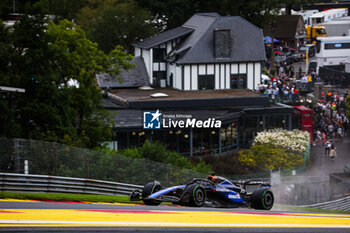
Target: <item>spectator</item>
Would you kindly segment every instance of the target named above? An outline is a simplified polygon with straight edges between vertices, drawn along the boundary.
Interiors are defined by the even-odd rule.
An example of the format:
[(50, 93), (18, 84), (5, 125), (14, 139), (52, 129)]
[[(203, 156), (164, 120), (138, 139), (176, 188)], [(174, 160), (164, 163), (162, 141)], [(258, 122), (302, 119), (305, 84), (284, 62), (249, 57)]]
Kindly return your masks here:
[(342, 139), (343, 137), (343, 130), (340, 124), (339, 124), (337, 128), (337, 138)]
[(274, 102), (279, 102), (279, 90), (277, 86), (274, 86), (273, 91), (272, 89), (272, 94), (273, 98), (272, 98)]
[(336, 155), (337, 157), (336, 149), (334, 145), (335, 144), (331, 144), (331, 146), (330, 150), (329, 155), (332, 160), (335, 159)]
[(329, 138), (334, 138), (334, 133), (333, 135), (334, 131), (334, 126), (331, 122), (328, 126)]
[(304, 72), (300, 80), (301, 85), (301, 89), (305, 90), (306, 89), (306, 85), (308, 82), (307, 76), (306, 76)]
[(325, 145), (327, 140), (326, 134), (324, 130), (323, 130), (321, 134), (322, 138), (322, 142), (324, 146)]
[(325, 155), (326, 157), (329, 156), (330, 150), (332, 145), (328, 140), (325, 144)]
[(322, 139), (321, 132), (319, 129), (317, 129), (316, 134), (316, 139), (317, 137), (316, 141), (319, 145), (320, 144), (322, 143)]

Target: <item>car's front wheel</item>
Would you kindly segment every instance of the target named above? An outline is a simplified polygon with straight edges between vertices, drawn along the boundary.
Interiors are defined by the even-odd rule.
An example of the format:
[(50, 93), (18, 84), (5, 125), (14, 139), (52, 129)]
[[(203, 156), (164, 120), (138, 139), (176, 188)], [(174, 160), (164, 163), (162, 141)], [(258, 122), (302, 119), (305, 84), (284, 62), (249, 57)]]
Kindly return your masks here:
[(150, 182), (145, 185), (142, 191), (142, 195), (143, 201), (146, 205), (158, 205), (162, 202), (161, 201), (149, 199), (147, 199), (149, 195), (150, 195), (161, 190), (161, 186), (159, 182), (155, 181), (151, 182)]
[(255, 209), (268, 210), (270, 210), (273, 206), (274, 202), (274, 198), (273, 194), (271, 190), (267, 188), (260, 188), (253, 191), (251, 198), (251, 207)]

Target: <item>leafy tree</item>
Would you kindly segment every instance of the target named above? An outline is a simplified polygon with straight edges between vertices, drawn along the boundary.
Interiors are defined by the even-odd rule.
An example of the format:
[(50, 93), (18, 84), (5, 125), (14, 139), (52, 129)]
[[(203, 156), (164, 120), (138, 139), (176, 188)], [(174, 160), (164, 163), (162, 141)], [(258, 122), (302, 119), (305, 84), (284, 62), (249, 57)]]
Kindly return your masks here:
[[(0, 95), (0, 107), (1, 111), (0, 116), (0, 132), (3, 132), (5, 134), (10, 134), (15, 136), (15, 137), (19, 136), (19, 125), (16, 120), (16, 116), (14, 111), (12, 111), (13, 106), (17, 104), (15, 100), (18, 94), (14, 93), (8, 93), (2, 92)], [(15, 53), (10, 38), (10, 32), (9, 28), (5, 27), (0, 19), (0, 75), (1, 73), (0, 81), (0, 85), (4, 85), (3, 86), (11, 81), (9, 65), (9, 60), (14, 57)]]
[(75, 19), (77, 14), (81, 9), (87, 5), (87, 0), (73, 0), (75, 1), (69, 0), (58, 0), (60, 1), (54, 0), (39, 0), (39, 3), (38, 3), (47, 14), (57, 16), (59, 20), (66, 19), (71, 20)]
[[(103, 141), (110, 140), (113, 134), (112, 129), (111, 115), (103, 108), (101, 92), (95, 84), (95, 75), (101, 72), (119, 74), (122, 68), (127, 69), (133, 67), (129, 62), (133, 57), (124, 53), (122, 47), (117, 47), (107, 55), (98, 49), (96, 44), (87, 39), (83, 30), (71, 22), (64, 20), (57, 24), (52, 23), (48, 25), (42, 15), (32, 13), (30, 17), (22, 16), (18, 24), (14, 26), (12, 32), (7, 31), (2, 27), (0, 32), (8, 35), (7, 39), (0, 38), (0, 57), (8, 62), (1, 65), (1, 85), (20, 87), (27, 91), (23, 94), (19, 94), (15, 100), (8, 99), (2, 100), (1, 106), (7, 105), (7, 113), (16, 124), (20, 125), (18, 132), (9, 131), (6, 126), (9, 122), (0, 122), (0, 136), (29, 138), (63, 142), (67, 144), (91, 148), (96, 146)], [(75, 80), (80, 86), (71, 86), (67, 83), (71, 80)], [(6, 118), (1, 112), (1, 119)]]
[(26, 12), (27, 8), (39, 1), (40, 0), (1, 0), (0, 3), (0, 17), (4, 19), (6, 19), (9, 13), (22, 13)]
[(155, 0), (151, 1), (145, 0), (137, 0), (140, 6), (150, 10), (157, 21), (163, 23), (162, 27), (164, 28), (164, 24), (169, 29), (182, 25), (183, 23), (195, 13), (202, 12), (216, 12), (222, 15), (241, 16), (259, 27), (263, 27), (265, 24), (270, 22), (282, 7), (286, 7), (288, 13), (290, 9), (306, 5), (304, 4), (316, 2), (313, 0), (310, 1), (306, 0), (300, 0), (296, 1), (288, 0), (237, 0), (233, 2), (229, 0), (218, 0), (214, 1), (200, 0), (167, 0), (169, 1)]
[(157, 22), (156, 26), (160, 30), (170, 29), (175, 27), (180, 26), (196, 12), (198, 12), (198, 7), (199, 5), (197, 0), (170, 0), (166, 1), (158, 0), (153, 1), (143, 0), (137, 0), (141, 7), (148, 9), (152, 13), (155, 22)]
[(117, 0), (89, 0), (88, 5), (82, 9), (78, 15), (77, 20), (78, 24), (86, 31), (87, 37), (93, 41), (98, 43), (100, 49), (107, 53), (117, 45), (121, 45), (129, 51), (132, 52), (132, 43), (141, 39), (154, 35), (156, 31), (149, 12), (141, 8), (132, 0), (127, 0), (123, 1)]
[[(126, 61), (130, 61), (132, 57), (124, 53), (122, 47), (117, 47), (110, 52), (108, 56), (98, 50), (97, 45), (86, 39), (85, 34), (81, 28), (71, 22), (64, 20), (58, 24), (50, 23), (48, 29), (48, 33), (52, 41), (51, 47), (54, 52), (53, 62), (60, 70), (60, 78), (68, 91), (70, 96), (74, 101), (70, 102), (71, 110), (70, 115), (75, 116), (73, 123), (76, 127), (77, 133), (84, 142), (84, 145), (90, 141), (97, 142), (104, 137), (111, 138), (112, 134), (110, 122), (106, 123), (103, 119), (108, 119), (108, 113), (101, 104), (101, 91), (96, 87), (95, 82), (96, 74), (102, 72), (107, 72), (113, 74), (119, 74), (122, 66), (127, 69), (133, 67)], [(79, 84), (79, 88), (73, 87), (69, 87), (67, 84), (70, 79), (76, 80)], [(88, 146), (93, 147), (97, 143), (93, 143)]]
[(87, 5), (87, 0), (73, 0), (75, 1), (67, 0), (2, 0), (0, 3), (0, 17), (5, 19), (9, 13), (28, 13), (31, 7), (36, 6), (41, 8), (45, 14), (55, 16), (59, 19), (66, 19), (73, 20), (78, 12), (82, 8)]

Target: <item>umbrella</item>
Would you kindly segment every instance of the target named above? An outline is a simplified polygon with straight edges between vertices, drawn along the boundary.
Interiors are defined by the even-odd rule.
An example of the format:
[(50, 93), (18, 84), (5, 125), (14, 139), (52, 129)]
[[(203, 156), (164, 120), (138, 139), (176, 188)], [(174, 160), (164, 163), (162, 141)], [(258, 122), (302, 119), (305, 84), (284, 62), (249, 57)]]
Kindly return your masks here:
[[(268, 36), (264, 37), (264, 42), (268, 44), (271, 44), (272, 42), (272, 37)], [(274, 44), (275, 43), (279, 42), (281, 41), (274, 38), (273, 39)]]

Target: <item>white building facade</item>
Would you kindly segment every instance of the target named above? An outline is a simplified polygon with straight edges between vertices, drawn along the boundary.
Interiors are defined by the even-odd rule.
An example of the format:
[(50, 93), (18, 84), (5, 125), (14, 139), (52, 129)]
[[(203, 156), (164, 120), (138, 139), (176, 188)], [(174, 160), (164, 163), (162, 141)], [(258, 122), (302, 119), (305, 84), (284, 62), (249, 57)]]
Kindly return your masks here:
[(170, 87), (184, 91), (246, 89), (253, 90), (261, 81), (262, 67), (262, 63), (265, 59), (265, 52), (262, 31), (240, 17), (223, 17), (213, 14), (196, 14), (182, 26), (165, 32), (153, 37), (146, 39), (135, 44), (135, 57), (142, 56), (149, 78), (149, 82), (152, 86), (163, 87)]

